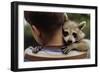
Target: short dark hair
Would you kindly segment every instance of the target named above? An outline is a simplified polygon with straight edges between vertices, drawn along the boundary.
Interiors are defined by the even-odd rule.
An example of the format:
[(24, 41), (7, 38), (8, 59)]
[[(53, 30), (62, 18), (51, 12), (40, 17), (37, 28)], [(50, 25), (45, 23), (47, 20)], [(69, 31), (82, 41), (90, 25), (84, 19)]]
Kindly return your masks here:
[(60, 27), (64, 24), (64, 13), (50, 12), (38, 12), (28, 11), (24, 11), (24, 16), (27, 22), (31, 25), (35, 25), (39, 30), (44, 32), (45, 33), (50, 34), (51, 33), (52, 34), (54, 32)]

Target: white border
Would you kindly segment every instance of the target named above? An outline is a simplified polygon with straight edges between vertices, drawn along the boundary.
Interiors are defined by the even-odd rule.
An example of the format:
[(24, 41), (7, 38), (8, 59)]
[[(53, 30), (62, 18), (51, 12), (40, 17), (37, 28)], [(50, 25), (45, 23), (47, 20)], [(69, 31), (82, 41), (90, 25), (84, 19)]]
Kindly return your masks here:
[[(95, 64), (95, 11), (93, 9), (89, 9), (73, 8), (69, 8), (65, 7), (67, 8), (60, 7), (56, 7), (40, 6), (33, 6), (23, 5), (19, 5), (18, 8), (18, 22), (19, 20), (18, 24), (19, 28), (18, 26), (18, 68), (30, 68), (43, 67), (58, 66), (63, 66), (67, 65), (65, 66), (78, 65), (82, 65), (91, 64)], [(90, 59), (74, 60), (68, 60), (64, 61), (66, 60), (56, 61), (45, 61), (29, 62), (24, 62), (24, 13), (25, 9), (27, 11), (36, 11), (51, 12), (61, 12), (76, 13), (82, 13), (91, 14), (90, 20), (91, 26), (90, 33), (91, 31), (91, 47), (90, 54), (91, 58)]]

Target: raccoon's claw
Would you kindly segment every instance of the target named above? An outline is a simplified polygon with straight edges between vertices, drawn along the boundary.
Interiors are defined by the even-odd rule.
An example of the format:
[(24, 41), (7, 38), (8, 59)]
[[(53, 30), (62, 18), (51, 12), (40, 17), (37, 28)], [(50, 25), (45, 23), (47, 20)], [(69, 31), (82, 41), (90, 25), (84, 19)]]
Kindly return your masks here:
[(36, 46), (32, 48), (32, 53), (37, 53), (43, 48), (40, 46)]
[(64, 54), (68, 54), (71, 50), (72, 49), (64, 49), (63, 52)]
[(72, 50), (68, 48), (64, 48), (62, 51), (63, 54), (67, 54)]

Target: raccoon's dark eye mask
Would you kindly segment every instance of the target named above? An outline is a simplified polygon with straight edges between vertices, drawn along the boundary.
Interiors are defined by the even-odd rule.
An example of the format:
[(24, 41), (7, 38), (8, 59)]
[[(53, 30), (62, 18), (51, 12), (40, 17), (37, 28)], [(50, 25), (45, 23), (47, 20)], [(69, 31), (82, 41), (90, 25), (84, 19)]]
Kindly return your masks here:
[(63, 30), (63, 34), (64, 36), (68, 36), (69, 33), (68, 32)]
[(72, 33), (72, 35), (76, 38), (77, 38), (77, 34), (76, 33)]

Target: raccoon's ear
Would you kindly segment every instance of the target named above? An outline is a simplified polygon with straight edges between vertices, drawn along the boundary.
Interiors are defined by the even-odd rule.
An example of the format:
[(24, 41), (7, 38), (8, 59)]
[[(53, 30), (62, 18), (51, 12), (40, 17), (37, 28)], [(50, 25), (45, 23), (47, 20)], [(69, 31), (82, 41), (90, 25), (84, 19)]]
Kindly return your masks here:
[(68, 17), (67, 13), (64, 13), (64, 22), (68, 21)]
[(81, 31), (86, 25), (86, 21), (81, 21), (83, 22), (80, 22), (79, 26), (78, 26)]

